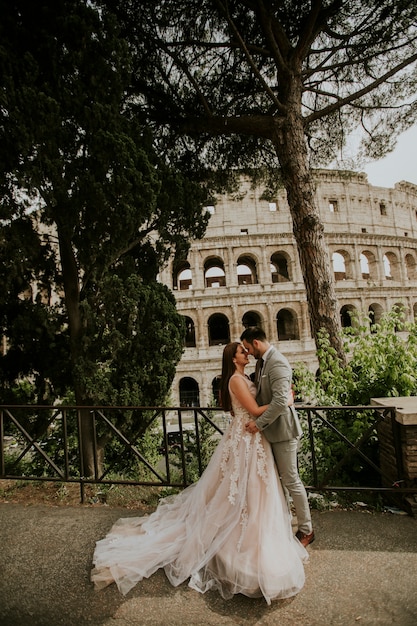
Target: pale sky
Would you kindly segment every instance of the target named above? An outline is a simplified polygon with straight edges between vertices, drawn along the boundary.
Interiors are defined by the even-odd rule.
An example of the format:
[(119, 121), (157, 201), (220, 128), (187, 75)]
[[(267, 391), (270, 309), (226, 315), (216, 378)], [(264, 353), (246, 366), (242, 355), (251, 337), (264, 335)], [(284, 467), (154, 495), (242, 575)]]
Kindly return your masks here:
[(417, 185), (417, 126), (414, 126), (403, 134), (399, 136), (395, 150), (383, 159), (370, 163), (361, 169), (368, 175), (368, 182), (375, 186), (390, 187), (394, 187), (394, 184), (403, 180)]

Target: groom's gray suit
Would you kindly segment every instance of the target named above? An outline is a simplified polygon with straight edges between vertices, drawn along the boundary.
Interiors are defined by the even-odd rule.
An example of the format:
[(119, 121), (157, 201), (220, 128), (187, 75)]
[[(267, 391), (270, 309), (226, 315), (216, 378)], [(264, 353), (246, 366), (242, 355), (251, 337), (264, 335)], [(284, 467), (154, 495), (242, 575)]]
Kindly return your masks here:
[[(288, 406), (288, 399), (292, 381), (292, 370), (287, 358), (272, 345), (264, 355), (265, 359), (258, 359), (255, 374), (255, 383), (257, 387), (257, 393), (256, 400), (259, 405), (269, 405), (268, 409), (256, 420), (256, 425), (270, 442), (282, 484), (292, 497), (297, 517), (299, 530), (306, 534), (311, 533), (312, 529), (310, 509), (306, 492), (298, 473), (297, 458), (298, 439), (302, 433), (300, 422), (294, 406)], [(265, 362), (261, 369), (261, 361)]]

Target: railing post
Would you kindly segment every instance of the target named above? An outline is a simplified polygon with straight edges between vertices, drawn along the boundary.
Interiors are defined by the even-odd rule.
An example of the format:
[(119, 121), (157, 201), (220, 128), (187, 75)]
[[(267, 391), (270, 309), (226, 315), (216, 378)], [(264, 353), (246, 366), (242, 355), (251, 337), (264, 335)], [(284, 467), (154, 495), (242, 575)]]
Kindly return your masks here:
[(81, 419), (80, 411), (77, 407), (77, 419), (78, 441), (79, 460), (80, 476), (80, 499), (82, 504), (84, 504), (85, 499), (84, 484), (83, 480), (84, 476), (84, 465), (82, 449), (83, 450), (82, 436)]
[(311, 410), (307, 409), (308, 428), (310, 445), (312, 463), (313, 477), (313, 486), (318, 489), (318, 476), (315, 449), (312, 418)]
[(5, 475), (5, 467), (4, 446), (4, 414), (2, 409), (1, 408), (0, 415), (0, 469), (1, 475)]

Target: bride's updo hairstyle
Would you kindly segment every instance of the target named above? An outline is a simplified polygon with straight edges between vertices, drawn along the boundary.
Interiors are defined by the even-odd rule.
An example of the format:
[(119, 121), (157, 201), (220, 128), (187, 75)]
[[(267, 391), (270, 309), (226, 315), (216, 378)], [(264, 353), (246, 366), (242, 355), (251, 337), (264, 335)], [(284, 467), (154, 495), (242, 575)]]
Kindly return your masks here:
[(228, 386), (230, 378), (236, 371), (236, 367), (233, 361), (239, 346), (241, 345), (240, 342), (231, 342), (225, 346), (222, 359), (222, 370), (220, 388), (220, 400), (221, 406), (224, 411), (230, 411), (232, 407)]

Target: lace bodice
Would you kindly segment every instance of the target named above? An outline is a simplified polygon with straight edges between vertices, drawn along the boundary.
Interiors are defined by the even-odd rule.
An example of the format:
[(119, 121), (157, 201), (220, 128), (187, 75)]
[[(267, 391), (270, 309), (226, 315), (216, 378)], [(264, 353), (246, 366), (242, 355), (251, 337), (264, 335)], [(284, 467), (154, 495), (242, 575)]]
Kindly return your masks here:
[[(239, 482), (246, 479), (249, 460), (255, 456), (257, 473), (265, 485), (267, 493), (269, 491), (270, 479), (267, 472), (264, 439), (259, 432), (253, 435), (245, 431), (245, 425), (252, 417), (247, 410), (241, 404), (230, 388), (229, 382), (229, 392), (231, 397), (233, 413), (233, 419), (230, 429), (226, 432), (221, 463), (222, 476), (229, 474), (230, 480), (230, 485), (228, 499), (233, 506), (236, 502), (236, 497), (239, 493)], [(256, 397), (256, 388), (253, 382), (245, 376), (235, 372), (231, 378), (238, 376), (244, 379), (251, 394)], [(245, 526), (243, 518), (241, 526)], [(233, 468), (231, 472), (231, 463)]]
[[(249, 419), (249, 414), (246, 409), (242, 406), (235, 395), (230, 388), (230, 380), (229, 382), (229, 391), (232, 403), (233, 412), (236, 414), (238, 412), (244, 411)], [(251, 394), (255, 399), (256, 395), (256, 388), (254, 384), (248, 377), (238, 373), (232, 375), (231, 379), (237, 377), (242, 378), (246, 383)]]

